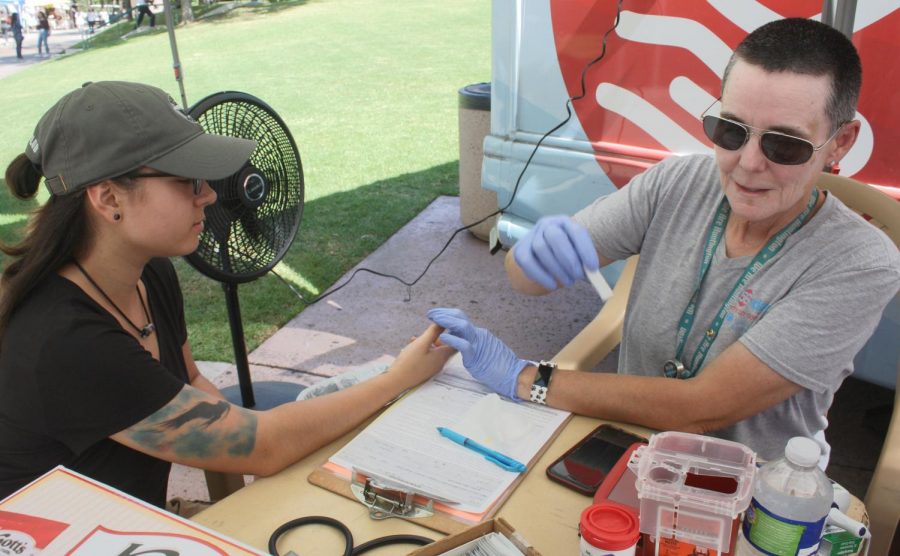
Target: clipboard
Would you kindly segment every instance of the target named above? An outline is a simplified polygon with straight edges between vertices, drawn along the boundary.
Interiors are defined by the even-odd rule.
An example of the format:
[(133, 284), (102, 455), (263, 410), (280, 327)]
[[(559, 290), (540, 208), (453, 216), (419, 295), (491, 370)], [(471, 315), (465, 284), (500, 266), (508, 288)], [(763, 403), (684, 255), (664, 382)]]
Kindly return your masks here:
[[(366, 505), (373, 519), (399, 517), (445, 534), (453, 534), (492, 518), (571, 418), (571, 413), (528, 403), (504, 402), (506, 417), (520, 418), (522, 414), (531, 414), (536, 422), (533, 429), (528, 424), (529, 441), (526, 454), (518, 459), (527, 463), (529, 470), (512, 476), (484, 461), (482, 457), (455, 444), (444, 446), (454, 454), (450, 462), (412, 442), (421, 440), (436, 443), (449, 442), (438, 435), (433, 426), (443, 417), (410, 413), (423, 405), (430, 408), (445, 404), (452, 408), (434, 409), (440, 411), (460, 410), (473, 405), (490, 395), (491, 391), (474, 381), (461, 366), (456, 370), (448, 363), (449, 370), (409, 393), (383, 412), (327, 461), (312, 472), (307, 479), (310, 483)], [(467, 469), (466, 463), (457, 463), (468, 459), (472, 465), (487, 466), (489, 474), (483, 477), (475, 471), (472, 476), (492, 481), (497, 473), (503, 475), (502, 480), (491, 483), (492, 490), (486, 491), (479, 505), (453, 504), (464, 499), (465, 493), (456, 492), (461, 498), (455, 498), (452, 490), (430, 489), (422, 485), (434, 485), (422, 479), (442, 471), (413, 466), (418, 462), (403, 460), (411, 475), (397, 476), (397, 469), (392, 469), (393, 473), (381, 473), (374, 461), (382, 463), (385, 458), (402, 458), (405, 452), (427, 452), (423, 463), (433, 462), (436, 467), (452, 466)], [(378, 445), (379, 434), (394, 433), (390, 423), (403, 422), (403, 429), (416, 429), (421, 436), (400, 445)], [(470, 492), (482, 492), (474, 482), (466, 485)], [(389, 434), (390, 442), (403, 435), (400, 431), (397, 435)], [(352, 465), (343, 465), (332, 460), (351, 461)], [(441, 404), (435, 404), (433, 396), (440, 396)], [(480, 511), (468, 511), (469, 507), (477, 507)]]
[[(462, 512), (437, 499), (418, 494), (404, 485), (388, 484), (388, 489), (376, 488), (375, 493), (388, 503), (402, 508), (407, 501), (415, 506), (411, 510), (424, 509), (426, 513), (415, 515), (396, 514), (374, 517), (372, 507), (359, 497), (360, 488), (365, 491), (364, 480), (368, 478), (363, 471), (349, 470), (329, 462), (325, 462), (313, 471), (307, 478), (310, 483), (370, 507), (370, 515), (373, 519), (400, 518), (444, 534), (456, 534), (493, 518), (518, 485), (524, 480), (526, 475), (563, 428), (569, 419), (567, 419), (528, 465), (528, 471), (521, 473), (487, 511), (482, 513)], [(404, 500), (405, 495), (412, 494), (412, 500)], [(375, 511), (379, 510), (382, 506), (376, 506)]]

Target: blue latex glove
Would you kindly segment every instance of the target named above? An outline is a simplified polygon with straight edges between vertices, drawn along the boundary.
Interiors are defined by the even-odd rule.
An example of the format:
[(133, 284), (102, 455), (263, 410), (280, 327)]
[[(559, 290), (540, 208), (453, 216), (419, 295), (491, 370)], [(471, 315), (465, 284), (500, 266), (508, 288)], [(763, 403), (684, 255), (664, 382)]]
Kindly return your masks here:
[(518, 358), (512, 350), (487, 330), (473, 325), (462, 310), (446, 308), (434, 308), (427, 313), (429, 319), (446, 330), (439, 337), (443, 343), (452, 347), (461, 353), (464, 365), (473, 377), (501, 394), (516, 401), (520, 401), (516, 393), (518, 376), (529, 362)]
[(586, 278), (584, 269), (593, 270), (599, 269), (599, 258), (588, 231), (567, 216), (542, 217), (528, 233), (514, 245), (513, 252), (514, 259), (527, 277), (549, 290), (554, 290), (561, 284), (566, 287)]

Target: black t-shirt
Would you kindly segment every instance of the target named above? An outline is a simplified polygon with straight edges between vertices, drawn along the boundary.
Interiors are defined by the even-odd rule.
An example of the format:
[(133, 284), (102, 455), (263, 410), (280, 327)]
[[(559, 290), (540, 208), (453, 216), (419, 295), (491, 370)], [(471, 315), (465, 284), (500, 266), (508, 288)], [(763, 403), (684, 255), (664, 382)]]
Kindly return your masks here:
[(146, 266), (142, 275), (159, 344), (160, 361), (156, 360), (107, 312), (73, 282), (54, 274), (37, 286), (14, 313), (0, 345), (0, 499), (60, 464), (154, 504), (164, 506), (170, 463), (131, 449), (108, 438), (147, 417), (172, 400), (189, 379), (181, 349), (187, 337), (183, 311), (183, 301), (174, 268), (168, 259), (154, 259)]

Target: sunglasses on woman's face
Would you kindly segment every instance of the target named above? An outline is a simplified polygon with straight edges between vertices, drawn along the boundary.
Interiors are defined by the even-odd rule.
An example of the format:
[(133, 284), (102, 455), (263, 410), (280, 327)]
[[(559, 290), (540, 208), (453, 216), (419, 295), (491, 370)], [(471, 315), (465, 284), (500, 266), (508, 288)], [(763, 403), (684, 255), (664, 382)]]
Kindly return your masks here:
[(201, 193), (203, 185), (203, 180), (198, 178), (182, 178), (170, 174), (162, 173), (135, 173), (128, 176), (130, 178), (151, 178), (162, 177), (184, 179), (190, 179), (192, 186), (193, 194), (196, 196)]
[(712, 115), (703, 115), (702, 120), (705, 135), (717, 146), (730, 151), (737, 151), (747, 143), (751, 135), (759, 136), (761, 150), (767, 159), (777, 164), (784, 165), (797, 165), (805, 163), (810, 160), (814, 153), (822, 148), (836, 136), (843, 124), (823, 143), (817, 147), (807, 140), (775, 131), (759, 129), (742, 123)]

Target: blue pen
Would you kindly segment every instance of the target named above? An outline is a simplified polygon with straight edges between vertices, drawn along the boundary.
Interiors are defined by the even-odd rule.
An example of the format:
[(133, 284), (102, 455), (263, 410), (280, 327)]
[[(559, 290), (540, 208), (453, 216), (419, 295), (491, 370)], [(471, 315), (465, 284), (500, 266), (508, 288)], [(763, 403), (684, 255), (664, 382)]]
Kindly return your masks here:
[(490, 449), (452, 430), (442, 427), (437, 427), (437, 431), (444, 437), (460, 445), (470, 449), (484, 456), (485, 459), (495, 464), (508, 471), (520, 473), (526, 471), (527, 467), (522, 463), (510, 457)]

